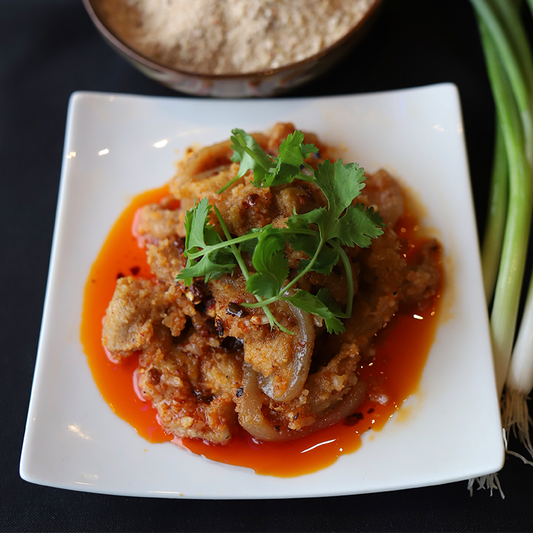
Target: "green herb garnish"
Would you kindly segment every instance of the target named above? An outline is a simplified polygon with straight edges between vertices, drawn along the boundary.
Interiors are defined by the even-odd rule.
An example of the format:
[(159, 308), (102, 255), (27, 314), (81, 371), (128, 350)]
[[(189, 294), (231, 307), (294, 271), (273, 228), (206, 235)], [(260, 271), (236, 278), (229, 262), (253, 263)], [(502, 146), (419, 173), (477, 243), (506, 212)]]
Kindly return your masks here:
[[(266, 187), (289, 183), (298, 178), (318, 184), (329, 204), (302, 215), (295, 214), (288, 219), (286, 227), (276, 228), (270, 224), (262, 228), (255, 228), (244, 236), (232, 238), (216, 206), (214, 210), (226, 240), (219, 235), (210, 221), (212, 207), (205, 197), (187, 212), (185, 222), (186, 235), (185, 250), (187, 265), (176, 278), (190, 285), (194, 277), (204, 277), (205, 281), (216, 279), (225, 274), (232, 274), (238, 265), (246, 281), (246, 290), (256, 297), (257, 303), (243, 303), (244, 307), (263, 308), (271, 326), (291, 333), (276, 320), (268, 306), (277, 301), (287, 301), (306, 312), (314, 314), (323, 319), (328, 332), (339, 333), (345, 329), (341, 319), (352, 315), (353, 281), (350, 261), (342, 246), (368, 247), (373, 239), (382, 234), (383, 221), (377, 212), (360, 204), (352, 205), (353, 200), (359, 195), (364, 186), (364, 169), (353, 163), (345, 165), (340, 159), (333, 163), (327, 160), (314, 169), (305, 160), (319, 149), (315, 145), (303, 144), (304, 134), (297, 130), (281, 143), (277, 159), (269, 156), (250, 135), (239, 129), (233, 129), (232, 134), (233, 161), (241, 163), (239, 173), (217, 193), (220, 194), (249, 171), (253, 172), (253, 186)], [(347, 307), (343, 312), (326, 289), (322, 289), (315, 295), (301, 289), (293, 288), (307, 272), (313, 271), (328, 275), (340, 260), (343, 264), (347, 282)], [(289, 268), (285, 250), (287, 244), (309, 257), (299, 262), (297, 274), (289, 280)], [(255, 272), (250, 274), (241, 256), (245, 252), (250, 254)]]

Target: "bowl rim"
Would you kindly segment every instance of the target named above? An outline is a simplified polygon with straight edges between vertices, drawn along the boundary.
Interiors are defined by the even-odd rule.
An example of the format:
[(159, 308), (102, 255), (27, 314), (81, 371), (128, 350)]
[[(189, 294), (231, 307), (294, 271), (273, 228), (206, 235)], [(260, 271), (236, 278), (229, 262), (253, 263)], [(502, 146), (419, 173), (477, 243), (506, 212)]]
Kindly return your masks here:
[(305, 66), (318, 60), (339, 48), (361, 30), (382, 4), (385, 0), (371, 0), (371, 4), (361, 19), (346, 33), (332, 44), (313, 55), (298, 61), (283, 65), (279, 67), (241, 73), (215, 74), (196, 72), (170, 66), (159, 62), (145, 55), (132, 47), (114, 32), (106, 21), (100, 15), (94, 4), (94, 0), (81, 0), (93, 23), (102, 35), (130, 59), (141, 63), (146, 67), (168, 74), (201, 78), (211, 80), (234, 80), (254, 78), (264, 78)]

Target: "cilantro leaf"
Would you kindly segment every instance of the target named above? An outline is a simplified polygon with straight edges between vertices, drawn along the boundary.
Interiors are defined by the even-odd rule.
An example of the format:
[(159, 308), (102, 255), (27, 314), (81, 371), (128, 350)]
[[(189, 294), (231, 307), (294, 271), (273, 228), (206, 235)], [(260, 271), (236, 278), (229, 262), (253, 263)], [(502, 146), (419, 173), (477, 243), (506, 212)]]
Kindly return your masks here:
[[(184, 253), (186, 257), (199, 251), (221, 243), (222, 239), (211, 224), (209, 219), (212, 207), (208, 202), (208, 198), (204, 198), (191, 209), (186, 212), (185, 221), (186, 236)], [(189, 256), (186, 267), (178, 274), (176, 278), (184, 281), (186, 285), (190, 285), (195, 277), (205, 277), (205, 281), (218, 278), (226, 273), (232, 273), (236, 265), (233, 260), (233, 255), (227, 250), (223, 248), (207, 252), (198, 262), (192, 262)]]
[(253, 256), (256, 247), (258, 243), (258, 239), (260, 234), (263, 230), (263, 228), (251, 228), (247, 235), (257, 234), (257, 238), (248, 240), (243, 242), (239, 244), (239, 250), (244, 253), (247, 253), (251, 256)]
[[(310, 218), (303, 215), (294, 215), (287, 220), (287, 226), (296, 232), (293, 234), (288, 234), (287, 241), (295, 251), (300, 251), (306, 254), (310, 258), (301, 260), (298, 268), (300, 271), (307, 267), (311, 259), (320, 245), (320, 236), (318, 231), (315, 235), (310, 235), (302, 233), (296, 233), (300, 230), (309, 228), (309, 222), (305, 219)], [(331, 274), (332, 268), (339, 262), (339, 255), (337, 251), (328, 246), (323, 246), (320, 251), (313, 265), (313, 271), (327, 275)]]
[(268, 186), (279, 185), (292, 182), (296, 178), (305, 179), (309, 181), (312, 178), (301, 174), (301, 167), (306, 159), (313, 153), (318, 153), (318, 148), (311, 144), (303, 144), (304, 134), (300, 131), (296, 131), (286, 137), (282, 142), (279, 148), (278, 156), (275, 161), (276, 165), (272, 173), (266, 174), (265, 179), (264, 186)]
[(346, 209), (346, 213), (332, 226), (328, 236), (331, 238), (338, 238), (341, 243), (347, 246), (352, 247), (356, 245), (363, 248), (370, 246), (372, 238), (376, 238), (383, 233), (383, 221), (379, 213), (375, 212), (372, 207), (368, 208), (358, 202), (355, 206), (351, 205)]
[(296, 167), (298, 167), (313, 153), (317, 153), (319, 150), (314, 144), (303, 144), (304, 139), (304, 135), (302, 131), (295, 131), (284, 139), (280, 145), (279, 150), (278, 160)]
[(187, 211), (185, 219), (185, 226), (186, 234), (185, 249), (187, 250), (195, 248), (205, 248), (204, 229), (209, 222), (208, 219), (211, 211), (211, 207), (208, 202), (208, 198), (203, 198), (200, 202), (195, 205), (192, 209)]
[(323, 287), (317, 292), (316, 296), (323, 304), (327, 306), (332, 313), (337, 316), (341, 316), (344, 314), (340, 308), (337, 303), (333, 298), (327, 288)]
[[(260, 186), (267, 187), (284, 184), (291, 183), (294, 179), (299, 178), (304, 175), (300, 175), (300, 167), (295, 167), (291, 165), (285, 163), (279, 162), (273, 173), (266, 174), (263, 181)], [(304, 176), (309, 182), (310, 178), (306, 176)]]
[(253, 181), (253, 185), (260, 186), (264, 180), (266, 173), (272, 168), (272, 160), (261, 147), (253, 137), (245, 132), (241, 129), (233, 129), (231, 139), (232, 143), (231, 147), (234, 151), (232, 161), (240, 163), (240, 169), (235, 179), (242, 177), (251, 169), (254, 176)]
[(332, 311), (316, 296), (302, 289), (300, 289), (291, 296), (284, 296), (283, 299), (288, 301), (295, 306), (306, 312), (311, 313), (323, 318), (328, 332), (337, 334), (346, 330), (345, 329), (344, 325), (340, 319), (336, 317)]
[(309, 224), (316, 224), (319, 228), (321, 234), (325, 234), (326, 230), (326, 223), (329, 218), (328, 211), (325, 207), (321, 207), (313, 210), (307, 213), (296, 215), (294, 215), (288, 219), (292, 225), (300, 224), (300, 227), (308, 227)]
[[(195, 277), (205, 277), (206, 282), (212, 279), (217, 279), (225, 274), (232, 274), (236, 264), (235, 262), (227, 263), (218, 262), (220, 259), (219, 254), (205, 254), (199, 261), (181, 270), (176, 279), (191, 280)], [(186, 282), (189, 286), (191, 284)]]
[(339, 239), (340, 243), (349, 246), (357, 245), (361, 247), (368, 247), (371, 243), (371, 238), (375, 238), (382, 234), (383, 220), (372, 208), (367, 208), (362, 204), (352, 205), (353, 199), (357, 197), (364, 186), (364, 170), (354, 164), (343, 165), (340, 159), (333, 163), (326, 161), (320, 165), (315, 173), (315, 181), (324, 193), (328, 201), (328, 208), (319, 208), (302, 215), (295, 215), (289, 219), (294, 224), (304, 222), (310, 224), (317, 224), (323, 240), (328, 241), (335, 238)]
[(247, 281), (247, 290), (253, 294), (265, 298), (270, 298), (278, 295), (289, 273), (288, 265), (288, 261), (284, 254), (285, 244), (284, 237), (280, 230), (269, 225), (264, 230), (260, 235), (252, 258), (254, 267), (257, 271)]
[(328, 214), (330, 219), (337, 219), (341, 214), (352, 202), (360, 193), (364, 186), (364, 169), (353, 163), (344, 165), (341, 159), (333, 163), (327, 160), (318, 166), (315, 176), (315, 182), (321, 189), (328, 201)]

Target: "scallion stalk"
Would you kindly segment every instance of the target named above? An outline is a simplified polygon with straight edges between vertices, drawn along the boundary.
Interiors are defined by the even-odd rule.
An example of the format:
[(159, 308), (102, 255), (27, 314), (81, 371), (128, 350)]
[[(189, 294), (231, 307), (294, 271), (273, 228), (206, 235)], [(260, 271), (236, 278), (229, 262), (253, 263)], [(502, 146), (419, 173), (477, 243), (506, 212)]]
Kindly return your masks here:
[[(519, 13), (520, 3), (514, 0), (471, 0), (477, 14), (484, 53), (496, 108), (497, 128), (488, 218), (482, 253), (485, 294), (489, 303), (493, 285), (495, 285), (494, 299), (490, 318), (498, 393), (501, 399), (503, 428), (507, 437), (512, 429), (533, 456), (533, 449), (529, 435), (530, 418), (528, 413), (527, 396), (533, 387), (533, 282), (532, 278), (516, 344), (513, 348), (528, 245), (533, 201), (533, 61), (529, 42)], [(503, 495), (496, 475), (478, 478), (479, 487), (498, 488)], [(501, 246), (501, 259), (495, 282), (497, 249)], [(506, 175), (508, 174), (508, 200), (503, 193), (498, 201), (498, 193), (504, 192)], [(504, 236), (496, 226), (501, 223), (506, 210)], [(509, 449), (505, 441), (508, 453), (517, 454)], [(533, 12), (533, 0), (528, 1)], [(507, 161), (507, 172), (505, 168), (505, 154)], [(471, 489), (475, 480), (470, 480)], [(532, 463), (520, 456), (526, 463)]]
[[(533, 459), (533, 447), (530, 436), (530, 425), (532, 421), (528, 409), (529, 394), (533, 388), (533, 275), (530, 280), (525, 306), (518, 334), (512, 355), (502, 400), (502, 418), (503, 426), (508, 434), (516, 436)], [(528, 45), (522, 44), (521, 51), (521, 56), (533, 72), (533, 62)], [(531, 97), (533, 98), (533, 74), (528, 86)], [(528, 0), (530, 10), (533, 14), (533, 0)], [(519, 455), (523, 461), (533, 465), (532, 461), (528, 461)], [(520, 34), (524, 33), (521, 28)], [(529, 147), (533, 150), (533, 146)]]
[(531, 181), (531, 166), (525, 155), (525, 145), (531, 143), (530, 133), (533, 129), (533, 124), (529, 97), (520, 65), (504, 27), (487, 1), (471, 0), (478, 14), (481, 37), (498, 117), (499, 116), (508, 158), (509, 172), (509, 198), (501, 259), (490, 320), (498, 395), (502, 393), (510, 361), (516, 327), (527, 252), (533, 197), (533, 191)]
[(495, 152), (494, 156), (488, 206), (488, 215), (481, 250), (481, 259), (484, 288), (487, 305), (491, 303), (498, 274), (505, 230), (505, 223), (507, 215), (508, 191), (508, 166), (506, 148), (502, 129), (499, 118), (496, 119)]

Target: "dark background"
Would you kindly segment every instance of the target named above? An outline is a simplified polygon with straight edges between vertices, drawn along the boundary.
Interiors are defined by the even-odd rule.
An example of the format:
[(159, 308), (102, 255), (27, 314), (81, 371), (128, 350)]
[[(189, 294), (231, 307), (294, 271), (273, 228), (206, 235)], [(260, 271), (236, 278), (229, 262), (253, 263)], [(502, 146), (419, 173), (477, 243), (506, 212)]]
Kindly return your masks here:
[[(177, 94), (144, 77), (112, 51), (98, 35), (79, 0), (0, 0), (0, 229), (3, 239), (0, 285), (0, 361), (2, 372), (0, 392), (0, 531), (533, 531), (533, 469), (510, 455), (500, 476), (506, 498), (480, 490), (470, 497), (466, 482), (397, 492), (321, 499), (265, 501), (204, 501), (131, 498), (79, 493), (33, 485), (19, 479), (18, 468), (36, 355), (46, 283), (58, 190), (68, 98), (73, 91), (80, 90), (170, 96)], [(380, 91), (453, 81), (460, 91), (478, 226), (484, 228), (494, 130), (494, 109), (473, 11), (468, 0), (389, 0), (372, 31), (342, 63), (324, 77), (293, 92), (291, 96), (318, 96)], [(483, 436), (479, 435), (479, 447), (483, 446)]]

